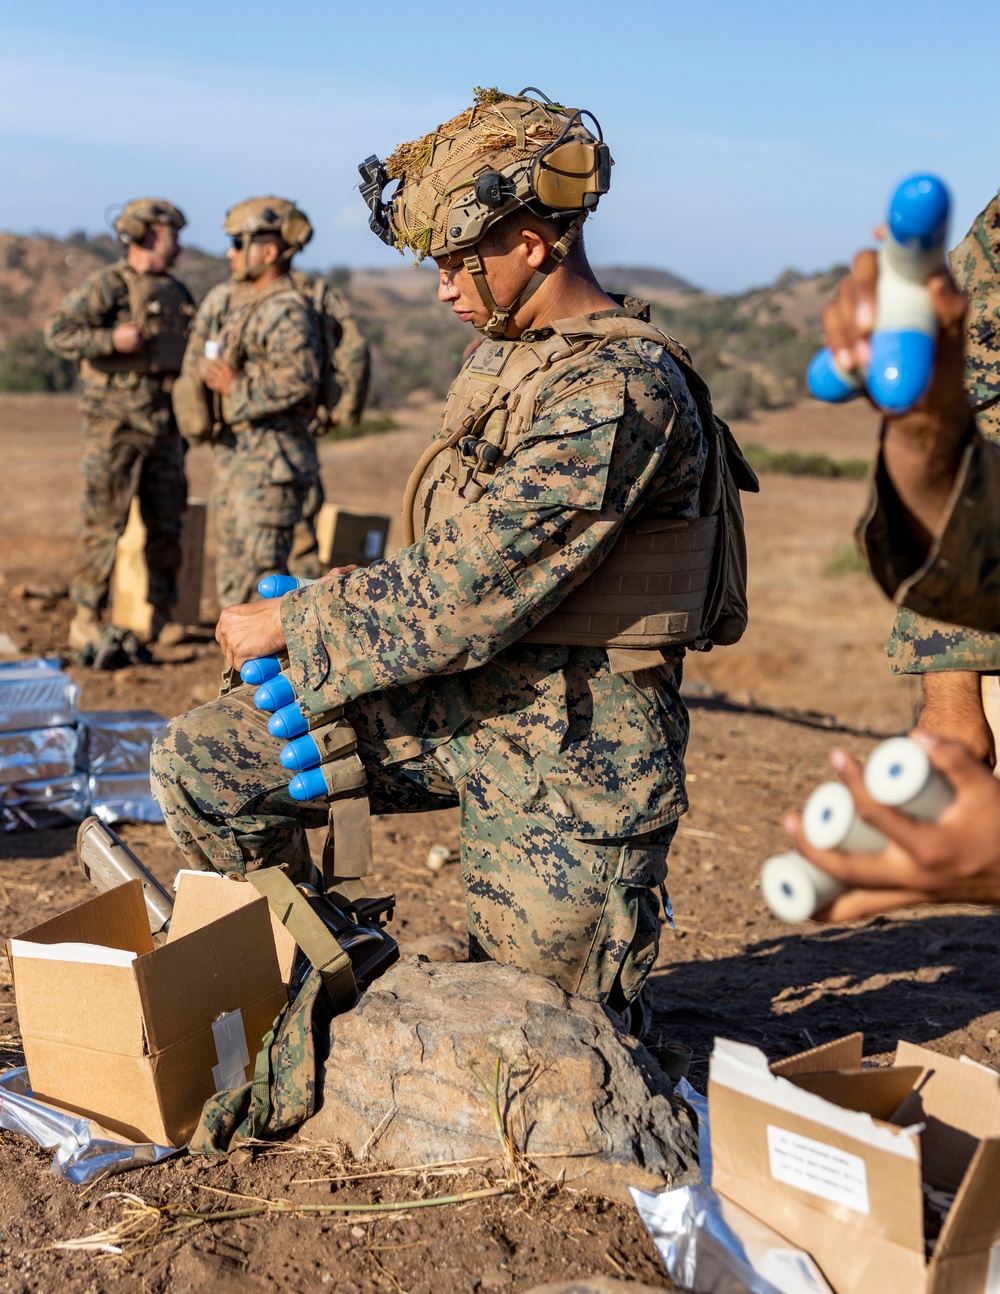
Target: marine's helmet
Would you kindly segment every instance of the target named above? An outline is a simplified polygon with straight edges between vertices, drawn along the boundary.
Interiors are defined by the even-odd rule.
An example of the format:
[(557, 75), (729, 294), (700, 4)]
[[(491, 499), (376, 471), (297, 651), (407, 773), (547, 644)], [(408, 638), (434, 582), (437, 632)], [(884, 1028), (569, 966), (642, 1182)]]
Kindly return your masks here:
[(224, 220), (224, 230), (233, 238), (244, 237), (243, 254), (234, 271), (234, 279), (247, 281), (263, 270), (250, 271), (248, 263), (249, 244), (255, 236), (272, 235), (281, 240), (281, 260), (286, 264), (312, 239), (313, 229), (306, 215), (289, 200), (273, 196), (246, 199), (230, 208)]
[(289, 257), (302, 250), (313, 237), (313, 229), (306, 215), (291, 202), (282, 198), (270, 196), (248, 199), (230, 208), (224, 222), (224, 229), (230, 236), (269, 234), (277, 234), (287, 248)]
[(153, 224), (165, 224), (179, 230), (186, 226), (186, 218), (181, 210), (165, 200), (156, 198), (140, 198), (128, 202), (122, 209), (114, 223), (115, 230), (123, 244), (139, 242), (143, 239), (149, 226)]
[[(486, 285), (481, 262), (473, 249), (488, 228), (522, 205), (541, 217), (570, 218), (568, 226), (553, 251), (556, 263), (562, 260), (585, 220), (609, 187), (612, 159), (598, 123), (591, 113), (558, 105), (531, 86), (514, 97), (495, 90), (477, 90), (475, 104), (421, 139), (400, 145), (384, 164), (374, 155), (360, 166), (362, 194), (370, 208), (370, 227), (387, 244), (414, 252), (418, 260), (467, 252), (466, 263), (493, 318), (482, 330), (491, 336), (502, 336), (510, 313), (527, 299), (525, 292), (500, 315)], [(399, 181), (388, 199), (383, 199), (383, 191), (393, 179)]]

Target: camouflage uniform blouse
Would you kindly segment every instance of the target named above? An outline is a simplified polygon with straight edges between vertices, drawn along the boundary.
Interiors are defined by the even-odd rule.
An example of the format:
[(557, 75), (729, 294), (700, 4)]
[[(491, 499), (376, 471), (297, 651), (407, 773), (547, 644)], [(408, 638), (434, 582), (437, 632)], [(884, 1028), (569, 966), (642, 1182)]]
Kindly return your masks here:
[[(969, 309), (966, 325), (966, 386), (978, 431), (988, 440), (1000, 443), (1000, 194), (978, 216), (966, 237), (950, 255), (951, 267), (957, 282), (969, 298)], [(985, 672), (1000, 672), (1000, 636), (929, 619), (904, 606), (899, 611), (886, 648), (892, 670), (897, 673), (925, 673), (951, 670)], [(1000, 516), (1000, 495), (995, 495), (993, 505)]]
[[(625, 519), (649, 509), (671, 518), (697, 517), (707, 450), (696, 407), (679, 369), (663, 348), (644, 340), (615, 340), (585, 358), (557, 361), (539, 393), (533, 421), (480, 499), (431, 526), (419, 542), (366, 569), (285, 596), (280, 609), (290, 657), (289, 675), (301, 704), (311, 714), (351, 700), (366, 708), (388, 763), (438, 748), (459, 731), (478, 734), (470, 746), (494, 762), (519, 809), (549, 815), (578, 838), (600, 840), (646, 832), (673, 821), (687, 808), (682, 777), (688, 718), (679, 694), (683, 647), (665, 649), (666, 665), (634, 674), (612, 675), (604, 649), (520, 644), (518, 640), (593, 570), (613, 544)], [(535, 341), (552, 330), (538, 330), (521, 338)]]

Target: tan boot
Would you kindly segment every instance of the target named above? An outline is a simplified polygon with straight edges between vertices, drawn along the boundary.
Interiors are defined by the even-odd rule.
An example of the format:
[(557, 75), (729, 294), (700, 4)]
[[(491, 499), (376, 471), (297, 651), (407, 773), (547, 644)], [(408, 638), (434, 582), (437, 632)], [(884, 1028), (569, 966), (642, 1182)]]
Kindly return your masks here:
[(154, 610), (151, 619), (148, 642), (155, 642), (164, 647), (172, 647), (178, 645), (186, 639), (186, 630), (184, 626), (172, 620), (168, 612), (160, 610)]
[(70, 623), (68, 631), (68, 644), (71, 649), (79, 651), (96, 644), (100, 636), (102, 628), (98, 615), (94, 610), (88, 607), (78, 606), (73, 619)]

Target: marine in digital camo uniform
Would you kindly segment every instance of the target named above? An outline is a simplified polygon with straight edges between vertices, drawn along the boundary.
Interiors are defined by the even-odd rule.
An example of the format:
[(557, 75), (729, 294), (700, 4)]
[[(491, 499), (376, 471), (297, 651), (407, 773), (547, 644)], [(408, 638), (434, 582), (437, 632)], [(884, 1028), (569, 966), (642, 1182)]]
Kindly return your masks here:
[[(609, 185), (610, 154), (577, 113), (526, 97), (485, 92), (473, 106), (423, 139), (397, 149), (385, 172), (374, 157), (362, 167), (373, 229), (386, 240), (437, 259), (440, 297), (487, 335), (451, 389), (439, 434), (417, 464), (403, 511), (416, 514), (414, 540), (388, 560), (222, 617), (219, 636), (231, 662), (263, 651), (231, 647), (230, 631), (248, 631), (271, 649), (287, 645), (287, 672), (303, 712), (316, 724), (338, 706), (353, 731), (372, 812), (407, 812), (459, 804), (471, 955), (519, 965), (620, 1010), (635, 998), (655, 958), (667, 851), (686, 803), (683, 762), (689, 723), (679, 690), (685, 644), (707, 645), (719, 541), (723, 484), (739, 502), (707, 394), (681, 347), (643, 321), (643, 305), (609, 300), (593, 277), (578, 239), (583, 220)], [(323, 825), (326, 805), (294, 802), (252, 688), (238, 687), (220, 700), (173, 721), (155, 743), (152, 777), (171, 832), (192, 865), (229, 871), (284, 864), (293, 875), (309, 866), (304, 829)], [(344, 732), (328, 725), (314, 728), (317, 744)], [(548, 301), (569, 305), (566, 317), (547, 317)], [(380, 201), (390, 177), (399, 181), (390, 203)]]
[(222, 607), (250, 600), (262, 575), (286, 572), (295, 530), (309, 502), (322, 499), (313, 423), (320, 403), (323, 351), (316, 311), (291, 276), (291, 259), (310, 239), (313, 231), (305, 215), (284, 198), (265, 197), (244, 201), (228, 211), (224, 225), (233, 242), (227, 254), (232, 271), (231, 282), (213, 287), (200, 305), (184, 358), (181, 394), (189, 394), (191, 383), (205, 382), (212, 408), (202, 420), (189, 418), (178, 408), (182, 429), (191, 440), (210, 437), (214, 446), (212, 497), (217, 539), (217, 589)]
[[(940, 735), (963, 741), (979, 756), (995, 763), (996, 712), (1000, 704), (1000, 635), (964, 628), (922, 616), (902, 606), (886, 646), (892, 672), (922, 675), (924, 706), (921, 725)], [(986, 439), (1000, 444), (1000, 197), (994, 197), (974, 222), (968, 234), (951, 254), (951, 268), (958, 284), (970, 300), (966, 326), (966, 384), (977, 427)], [(993, 733), (987, 716), (993, 712)]]
[(143, 198), (127, 203), (114, 224), (124, 249), (123, 259), (95, 273), (65, 299), (46, 327), (46, 341), (51, 350), (76, 363), (84, 387), (81, 405), (85, 425), (82, 467), (84, 479), (81, 526), (69, 591), (76, 610), (69, 632), (69, 646), (79, 650), (97, 641), (101, 630), (100, 613), (107, 601), (117, 541), (125, 527), (132, 498), (138, 496), (147, 535), (148, 598), (153, 607), (152, 635), (156, 636), (170, 621), (170, 610), (177, 598), (176, 577), (181, 557), (180, 539), (186, 500), (183, 448), (171, 408), (170, 388), (179, 370), (195, 305), (186, 287), (168, 272), (179, 251), (177, 236), (186, 221), (180, 210), (162, 199)]

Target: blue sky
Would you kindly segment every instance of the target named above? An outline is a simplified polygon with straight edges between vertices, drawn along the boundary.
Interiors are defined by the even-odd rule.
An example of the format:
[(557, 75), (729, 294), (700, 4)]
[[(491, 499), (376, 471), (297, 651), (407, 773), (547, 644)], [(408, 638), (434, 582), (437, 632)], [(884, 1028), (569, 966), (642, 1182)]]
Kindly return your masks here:
[(947, 24), (940, 3), (800, 3), (697, 0), (692, 4), (498, 1), (444, 5), (306, 0), (203, 0), (15, 3), (0, 0), (0, 228), (28, 232), (102, 228), (106, 207), (142, 193), (160, 194), (181, 205), (189, 217), (188, 239), (210, 250), (222, 250), (221, 217), (228, 206), (252, 193), (275, 192), (299, 200), (317, 227), (305, 264), (394, 265), (401, 259), (371, 236), (356, 185), (358, 161), (427, 130), (467, 105), (477, 83), (516, 92), (527, 84), (599, 116), (616, 161), (612, 189), (587, 231), (594, 262), (669, 268), (703, 287), (730, 292), (770, 280), (788, 266), (809, 272), (848, 258), (880, 218), (893, 184), (915, 170), (937, 171), (954, 192), (953, 242), (1000, 186), (996, 122), (1000, 65), (995, 56), (996, 3), (966, 0)]

